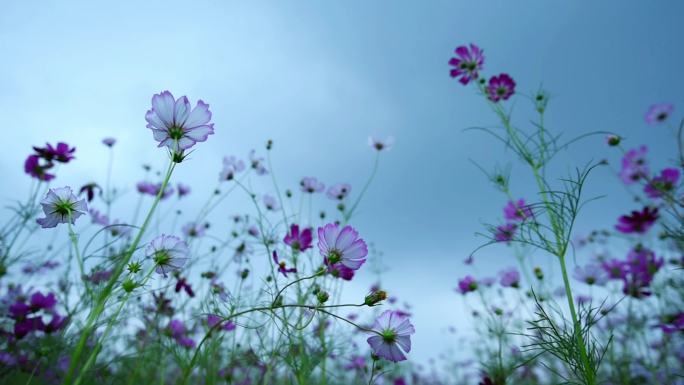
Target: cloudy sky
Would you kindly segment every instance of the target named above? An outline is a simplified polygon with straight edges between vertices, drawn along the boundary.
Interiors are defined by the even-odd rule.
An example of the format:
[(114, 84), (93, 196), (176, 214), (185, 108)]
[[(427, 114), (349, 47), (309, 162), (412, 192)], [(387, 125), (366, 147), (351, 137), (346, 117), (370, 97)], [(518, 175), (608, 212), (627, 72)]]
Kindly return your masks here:
[[(543, 85), (552, 96), (547, 127), (568, 137), (604, 129), (627, 137), (627, 147), (645, 143), (651, 148), (653, 169), (665, 166), (673, 153), (672, 126), (647, 126), (642, 117), (650, 103), (673, 102), (679, 114), (684, 108), (682, 97), (684, 58), (679, 40), (684, 3), (676, 1), (629, 2), (619, 1), (501, 1), (339, 1), (335, 2), (121, 1), (103, 5), (88, 1), (13, 2), (3, 5), (0, 21), (0, 104), (4, 149), (0, 154), (1, 198), (7, 201), (26, 194), (28, 179), (21, 166), (32, 145), (65, 140), (78, 148), (78, 161), (61, 169), (57, 183), (77, 186), (88, 180), (102, 180), (107, 156), (99, 142), (105, 136), (118, 137), (113, 182), (131, 191), (144, 162), (160, 167), (166, 155), (157, 149), (143, 118), (152, 94), (164, 89), (210, 103), (217, 132), (178, 169), (176, 180), (194, 185), (196, 199), (183, 210), (195, 211), (214, 186), (223, 155), (246, 156), (251, 148), (261, 148), (267, 138), (276, 142), (273, 158), (281, 185), (295, 188), (301, 176), (314, 175), (327, 183), (350, 182), (358, 192), (369, 172), (374, 155), (366, 145), (368, 135), (396, 136), (396, 147), (382, 157), (380, 171), (353, 224), (382, 251), (389, 270), (382, 278), (385, 288), (414, 305), (416, 334), (414, 355), (422, 361), (455, 343), (442, 337), (448, 325), (466, 326), (462, 302), (453, 291), (458, 278), (473, 271), (461, 261), (484, 240), (473, 235), (483, 224), (499, 221), (505, 200), (487, 181), (471, 160), (488, 169), (512, 162), (514, 193), (535, 201), (526, 170), (494, 139), (464, 128), (495, 125), (496, 121), (480, 98), (449, 77), (447, 62), (456, 46), (473, 41), (485, 50), (487, 75), (507, 72), (516, 79), (520, 94), (530, 94)], [(609, 195), (604, 200), (589, 206), (579, 223), (579, 232), (613, 225), (617, 214), (634, 207), (609, 166), (592, 175), (588, 195)], [(598, 137), (559, 154), (552, 169), (561, 175), (592, 160), (617, 160)], [(479, 274), (494, 274), (499, 267), (515, 264), (506, 248), (489, 248), (476, 257)], [(528, 123), (529, 104), (523, 96), (512, 101), (521, 127)], [(362, 294), (375, 277), (363, 272), (348, 290)], [(238, 200), (222, 208), (224, 216), (243, 210)], [(537, 263), (553, 263), (540, 254)]]

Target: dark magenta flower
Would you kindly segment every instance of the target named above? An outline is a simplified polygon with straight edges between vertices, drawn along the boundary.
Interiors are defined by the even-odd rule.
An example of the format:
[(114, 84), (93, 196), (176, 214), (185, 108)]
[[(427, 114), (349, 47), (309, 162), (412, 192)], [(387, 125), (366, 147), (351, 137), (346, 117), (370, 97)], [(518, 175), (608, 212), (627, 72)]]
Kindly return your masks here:
[(626, 184), (631, 184), (649, 175), (649, 171), (646, 158), (647, 151), (648, 151), (646, 146), (641, 146), (641, 147), (629, 150), (622, 158), (622, 167), (620, 173), (621, 180)]
[(185, 278), (179, 276), (178, 275), (177, 280), (175, 287), (175, 292), (178, 293), (182, 290), (186, 292), (186, 293), (189, 297), (193, 297), (196, 295), (195, 294), (192, 288)]
[(665, 334), (671, 334), (679, 332), (684, 332), (684, 312), (679, 312), (681, 313), (671, 315), (667, 315), (662, 322), (658, 325)]
[(356, 270), (351, 269), (340, 263), (335, 264), (329, 264), (327, 267), (328, 273), (332, 275), (333, 277), (342, 279), (350, 282), (353, 278)]
[(69, 145), (63, 142), (59, 142), (54, 148), (50, 143), (46, 143), (46, 147), (41, 148), (39, 147), (33, 147), (33, 148), (37, 154), (48, 162), (55, 161), (62, 163), (68, 163), (69, 161), (75, 159), (73, 155), (76, 149), (75, 147), (69, 147)]
[(477, 281), (471, 275), (467, 275), (462, 279), (458, 281), (458, 291), (462, 294), (466, 294), (470, 292), (476, 291), (478, 287)]
[(284, 238), (284, 243), (291, 247), (293, 251), (302, 252), (312, 247), (312, 228), (306, 228), (300, 231), (299, 226), (295, 224), (291, 224), (289, 233)]
[(470, 81), (478, 78), (478, 71), (482, 69), (484, 61), (483, 51), (477, 46), (471, 43), (470, 46), (460, 46), (455, 49), (456, 57), (454, 57), (449, 60), (449, 65), (453, 67), (450, 71), (450, 76), (453, 78), (459, 78), (459, 80), (463, 85), (467, 85)]
[(175, 153), (179, 153), (192, 147), (198, 142), (203, 142), (207, 140), (208, 136), (214, 133), (213, 123), (209, 123), (212, 115), (209, 109), (209, 105), (200, 100), (193, 109), (187, 97), (182, 95), (177, 101), (169, 91), (164, 91), (159, 94), (155, 94), (152, 98), (152, 108), (146, 114), (147, 128), (151, 128), (155, 140), (159, 142), (159, 147), (165, 146)]
[(627, 269), (627, 273), (623, 280), (623, 292), (628, 295), (638, 298), (651, 295), (649, 288), (654, 276), (663, 265), (665, 259), (656, 257), (653, 251), (643, 247), (637, 247), (628, 254), (626, 263)]
[(496, 231), (494, 233), (494, 239), (498, 242), (509, 242), (513, 239), (515, 232), (517, 229), (517, 225), (513, 223), (506, 223), (508, 224), (501, 225), (496, 227)]
[(526, 205), (524, 199), (518, 199), (516, 202), (510, 201), (508, 203), (504, 208), (504, 215), (505, 219), (509, 220), (518, 221), (522, 221), (533, 216), (533, 213), (530, 207)]
[[(213, 314), (209, 314), (207, 317), (207, 325), (209, 328), (213, 328), (222, 321), (221, 317), (218, 316)], [(236, 329), (236, 325), (233, 322), (228, 320), (229, 321), (224, 321), (222, 327), (221, 325), (219, 329), (227, 331), (232, 331)]]
[(40, 292), (35, 292), (30, 298), (30, 306), (33, 311), (42, 310), (52, 310), (57, 303), (54, 293), (50, 293), (47, 295), (45, 295)]
[(91, 202), (94, 198), (97, 191), (101, 192), (102, 191), (99, 185), (98, 186), (95, 182), (91, 182), (82, 186), (79, 190), (79, 196), (85, 193), (87, 198), (87, 202)]
[(618, 220), (618, 224), (615, 226), (616, 230), (626, 234), (633, 233), (639, 233), (641, 234), (647, 232), (653, 225), (659, 217), (658, 212), (658, 208), (645, 207), (640, 211), (633, 211), (628, 215), (621, 216)]
[(675, 189), (680, 177), (680, 170), (673, 168), (667, 168), (662, 170), (660, 175), (655, 177), (647, 183), (644, 189), (645, 194), (651, 198), (660, 198), (665, 193), (670, 193)]
[(366, 260), (366, 256), (368, 253), (367, 244), (358, 236), (358, 232), (350, 226), (344, 226), (342, 229), (337, 223), (331, 223), (318, 228), (318, 246), (320, 253), (324, 258), (324, 263), (328, 266), (333, 266), (339, 263), (351, 270), (356, 270), (360, 268)]
[(323, 183), (319, 181), (314, 177), (304, 177), (300, 182), (300, 188), (302, 192), (309, 193), (313, 193), (322, 192), (325, 187)]
[(488, 84), (487, 89), (488, 98), (494, 102), (497, 102), (501, 100), (506, 100), (514, 94), (516, 84), (514, 80), (507, 74), (504, 73), (497, 76), (491, 77)]
[(91, 273), (87, 278), (88, 281), (94, 284), (100, 284), (109, 281), (112, 275), (113, 271), (114, 270), (104, 269), (100, 269), (92, 272)]
[(347, 183), (339, 183), (329, 187), (326, 194), (329, 199), (336, 200), (340, 200), (340, 201), (344, 200), (351, 191), (351, 185)]
[(280, 261), (277, 252), (274, 250), (272, 254), (273, 260), (277, 266), (278, 268), (278, 272), (282, 274), (286, 278), (288, 273), (294, 273), (298, 271), (295, 267), (291, 268), (287, 268), (286, 266), (286, 262), (284, 261)]
[(24, 169), (26, 173), (39, 180), (44, 181), (49, 181), (55, 178), (55, 175), (46, 171), (53, 167), (53, 163), (41, 164), (40, 160), (41, 160), (40, 156), (36, 155), (29, 155), (24, 164)]
[(408, 353), (411, 349), (411, 343), (410, 336), (415, 333), (415, 329), (408, 318), (400, 315), (396, 311), (386, 310), (374, 322), (373, 329), (377, 334), (366, 339), (374, 354), (389, 361), (396, 362), (407, 360), (404, 352)]
[(663, 123), (672, 113), (674, 109), (673, 104), (669, 103), (661, 103), (659, 104), (655, 104), (650, 106), (645, 115), (645, 119), (646, 123), (651, 124), (656, 124)]

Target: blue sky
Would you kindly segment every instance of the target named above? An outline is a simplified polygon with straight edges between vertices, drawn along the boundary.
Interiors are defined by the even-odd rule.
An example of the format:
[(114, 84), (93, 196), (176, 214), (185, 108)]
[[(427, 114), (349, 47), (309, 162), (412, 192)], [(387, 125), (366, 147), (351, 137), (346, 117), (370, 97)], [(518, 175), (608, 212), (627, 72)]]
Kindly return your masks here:
[[(275, 140), (274, 160), (281, 184), (295, 187), (301, 176), (316, 175), (327, 183), (350, 182), (358, 191), (370, 170), (373, 155), (365, 143), (369, 135), (394, 135), (397, 146), (382, 158), (381, 169), (353, 224), (384, 253), (384, 262), (390, 269), (383, 279), (386, 288), (414, 305), (417, 330), (414, 355), (423, 359), (451, 344), (440, 336), (448, 324), (464, 325), (460, 301), (453, 291), (457, 279), (470, 271), (460, 261), (483, 240), (474, 236), (484, 223), (498, 221), (505, 199), (491, 187), (471, 159), (487, 168), (512, 162), (516, 195), (534, 200), (524, 168), (492, 138), (463, 128), (496, 124), (484, 103), (471, 91), (449, 78), (447, 62), (457, 45), (474, 42), (486, 51), (485, 74), (508, 73), (516, 79), (519, 93), (533, 93), (542, 83), (552, 96), (547, 125), (567, 137), (595, 130), (613, 131), (627, 137), (627, 147), (645, 143), (651, 148), (653, 168), (664, 167), (673, 153), (671, 127), (645, 125), (643, 115), (650, 103), (672, 101), (681, 117), (684, 58), (679, 40), (684, 3), (675, 1), (636, 2), (615, 0), (562, 2), (524, 1), (227, 2), (123, 1), (100, 4), (83, 1), (14, 2), (4, 5), (0, 20), (0, 101), (5, 149), (0, 156), (0, 172), (4, 179), (1, 199), (17, 199), (28, 189), (22, 163), (32, 145), (63, 140), (77, 146), (79, 161), (62, 169), (57, 183), (77, 185), (101, 177), (107, 157), (99, 142), (105, 135), (118, 137), (114, 182), (132, 189), (142, 162), (161, 166), (165, 154), (155, 146), (143, 120), (152, 94), (164, 89), (210, 103), (217, 132), (178, 170), (177, 179), (192, 184), (200, 197), (212, 190), (224, 154), (245, 157), (251, 148), (261, 148), (266, 138)], [(588, 194), (610, 196), (588, 208), (579, 223), (580, 231), (612, 225), (617, 214), (632, 206), (608, 167), (591, 177)], [(552, 170), (564, 173), (591, 160), (618, 159), (597, 137), (560, 154)], [(513, 263), (506, 248), (490, 248), (478, 256), (478, 270), (484, 274)], [(522, 96), (511, 102), (522, 126), (529, 116), (529, 106)], [(374, 278), (369, 273), (350, 286), (351, 293), (363, 293)], [(241, 208), (230, 206), (226, 215)]]

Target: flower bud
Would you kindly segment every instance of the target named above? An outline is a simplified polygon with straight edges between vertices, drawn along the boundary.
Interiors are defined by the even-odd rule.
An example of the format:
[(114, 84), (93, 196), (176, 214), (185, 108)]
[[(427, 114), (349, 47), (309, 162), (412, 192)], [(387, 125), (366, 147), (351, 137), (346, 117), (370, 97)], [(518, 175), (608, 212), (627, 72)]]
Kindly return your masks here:
[(368, 306), (373, 306), (386, 299), (387, 298), (387, 294), (385, 291), (381, 290), (376, 290), (378, 291), (374, 291), (365, 297), (364, 304)]
[(329, 294), (327, 292), (323, 291), (319, 291), (316, 296), (319, 303), (323, 304), (323, 303), (327, 302), (329, 298)]
[(540, 267), (535, 267), (534, 270), (534, 274), (538, 280), (543, 280), (544, 276), (543, 272)]

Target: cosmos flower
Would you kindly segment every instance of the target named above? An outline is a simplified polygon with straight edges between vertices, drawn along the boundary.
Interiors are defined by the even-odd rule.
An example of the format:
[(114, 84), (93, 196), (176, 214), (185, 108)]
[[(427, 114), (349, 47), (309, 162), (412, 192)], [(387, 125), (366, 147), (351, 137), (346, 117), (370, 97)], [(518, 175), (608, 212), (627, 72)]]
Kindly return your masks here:
[(500, 281), (501, 286), (506, 287), (511, 287), (515, 288), (519, 287), (520, 275), (517, 269), (513, 267), (507, 269), (500, 272)]
[(263, 203), (267, 210), (272, 211), (278, 210), (280, 207), (275, 197), (271, 196), (272, 195), (265, 194), (262, 199)]
[(456, 57), (452, 57), (449, 61), (449, 65), (453, 67), (450, 71), (450, 76), (453, 78), (459, 78), (459, 82), (466, 86), (470, 81), (478, 78), (478, 71), (482, 69), (484, 61), (483, 51), (477, 46), (471, 43), (470, 46), (460, 46), (455, 49)]
[(269, 172), (268, 171), (265, 166), (264, 158), (262, 157), (258, 157), (255, 150), (251, 150), (249, 154), (249, 158), (251, 167), (257, 174), (258, 175), (265, 175)]
[(159, 147), (166, 147), (175, 153), (179, 153), (192, 147), (198, 142), (203, 142), (207, 140), (208, 136), (214, 133), (213, 123), (209, 123), (212, 115), (209, 109), (209, 105), (200, 100), (195, 107), (191, 109), (191, 105), (187, 97), (182, 95), (177, 101), (169, 91), (164, 91), (159, 94), (155, 94), (152, 98), (152, 108), (146, 114), (147, 128), (151, 128), (155, 140), (159, 142)]
[(112, 270), (103, 269), (99, 269), (99, 270), (92, 271), (89, 276), (88, 275), (86, 279), (90, 282), (97, 285), (98, 284), (108, 281), (111, 277), (113, 272)]
[(674, 314), (665, 316), (663, 321), (658, 325), (665, 334), (671, 334), (684, 331), (684, 312), (679, 312), (678, 314)]
[(291, 224), (289, 233), (284, 238), (283, 242), (289, 246), (295, 251), (302, 252), (312, 247), (312, 228), (306, 228), (300, 231), (299, 226), (295, 224)]
[(110, 148), (114, 146), (117, 140), (115, 138), (111, 137), (107, 137), (103, 139), (102, 142), (105, 146), (110, 147)]
[(659, 176), (652, 178), (644, 188), (645, 194), (651, 198), (660, 198), (665, 193), (670, 193), (675, 189), (680, 177), (680, 171), (675, 168), (666, 168), (661, 171)]
[(663, 123), (672, 113), (674, 109), (673, 104), (669, 103), (662, 103), (656, 104), (650, 106), (646, 113), (644, 117), (646, 123), (653, 125)]
[(24, 169), (26, 173), (39, 180), (44, 181), (49, 181), (55, 178), (55, 175), (47, 172), (47, 171), (54, 166), (50, 163), (41, 165), (40, 159), (41, 160), (40, 156), (36, 155), (29, 155), (24, 164)]
[[(221, 317), (217, 316), (219, 315), (210, 314), (207, 317), (207, 325), (209, 328), (213, 328), (215, 326), (220, 322), (221, 322)], [(221, 327), (219, 328), (222, 330), (228, 331), (232, 331), (236, 329), (236, 325), (231, 321), (225, 321)]]
[(339, 278), (347, 281), (351, 281), (355, 274), (355, 270), (349, 268), (340, 263), (336, 263), (334, 264), (330, 264), (327, 266), (327, 270), (330, 275), (336, 278)]
[(318, 246), (320, 253), (324, 258), (324, 261), (327, 266), (332, 266), (338, 263), (352, 270), (356, 270), (360, 268), (366, 260), (366, 256), (368, 253), (367, 245), (362, 239), (358, 237), (358, 232), (350, 226), (346, 226), (340, 229), (339, 224), (331, 223), (318, 228)]
[(198, 224), (194, 222), (190, 222), (183, 226), (182, 231), (185, 236), (189, 238), (197, 238), (201, 237), (205, 234), (206, 228), (206, 224)]
[(516, 230), (517, 230), (517, 225), (513, 223), (508, 223), (503, 225), (497, 226), (494, 233), (494, 239), (498, 242), (509, 242), (512, 240)]
[(336, 200), (344, 200), (351, 191), (351, 185), (347, 183), (339, 183), (329, 187), (326, 194), (329, 199)]
[(410, 336), (416, 332), (408, 317), (402, 316), (391, 310), (385, 310), (375, 321), (373, 328), (379, 334), (368, 337), (367, 341), (375, 355), (393, 362), (398, 362), (406, 359), (404, 352), (408, 353), (411, 349), (411, 345)]
[(189, 255), (190, 251), (186, 243), (177, 237), (162, 234), (151, 241), (148, 245), (145, 252), (146, 256), (152, 258), (156, 266), (155, 271), (165, 276), (170, 272), (179, 270), (189, 259)]
[(46, 196), (41, 202), (45, 217), (37, 219), (37, 223), (44, 228), (55, 228), (58, 224), (69, 222), (74, 225), (76, 219), (82, 215), (87, 214), (87, 206), (85, 200), (77, 200), (70, 187), (63, 187), (49, 190)]
[(471, 275), (467, 275), (462, 279), (458, 281), (458, 291), (462, 294), (466, 294), (470, 292), (476, 291), (478, 287), (477, 281)]
[(648, 151), (647, 146), (642, 146), (638, 148), (629, 150), (623, 157), (621, 162), (622, 166), (620, 173), (621, 180), (626, 184), (632, 184), (649, 174), (649, 169), (647, 164), (646, 155)]
[(191, 286), (184, 277), (177, 276), (177, 279), (174, 291), (178, 293), (182, 290), (186, 292), (186, 293), (189, 297), (193, 297), (196, 295), (195, 294)]
[(524, 199), (518, 199), (517, 202), (509, 201), (507, 205), (504, 208), (504, 215), (505, 219), (509, 220), (518, 221), (522, 221), (533, 216), (533, 213), (530, 207), (526, 205)]
[(319, 181), (314, 177), (304, 177), (300, 182), (300, 188), (302, 192), (309, 193), (313, 193), (322, 192), (325, 187), (323, 183)]
[[(145, 195), (149, 195), (155, 197), (159, 194), (162, 186), (162, 182), (156, 183), (152, 183), (144, 181), (137, 183), (136, 187), (138, 192)], [(174, 188), (167, 184), (166, 188), (161, 197), (162, 200), (167, 198), (174, 194)]]
[(627, 272), (623, 280), (623, 293), (638, 298), (651, 295), (649, 287), (655, 275), (664, 264), (664, 259), (657, 257), (653, 251), (644, 247), (637, 247), (628, 253), (626, 264), (627, 268)]
[(190, 194), (191, 190), (191, 187), (182, 183), (178, 183), (177, 185), (177, 189), (178, 197), (181, 198)]
[(613, 259), (606, 261), (602, 262), (601, 266), (606, 273), (610, 279), (624, 279), (627, 273), (628, 267), (625, 262), (618, 259)]
[(91, 217), (91, 220), (93, 224), (98, 224), (103, 226), (107, 226), (109, 223), (109, 219), (105, 214), (100, 212), (99, 210), (90, 207), (89, 211), (88, 211)]
[(194, 348), (195, 344), (194, 340), (193, 340), (187, 336), (188, 331), (185, 325), (182, 321), (176, 319), (172, 319), (167, 326), (167, 330), (171, 337), (176, 340), (179, 345), (186, 348)]
[(67, 144), (63, 142), (59, 142), (55, 147), (46, 142), (46, 147), (41, 148), (39, 147), (33, 147), (36, 153), (42, 158), (49, 162), (56, 161), (62, 163), (67, 163), (74, 159), (74, 153), (76, 149), (75, 147), (71, 147)]
[(394, 137), (390, 136), (385, 139), (381, 139), (373, 137), (369, 137), (368, 142), (369, 146), (378, 152), (383, 151), (389, 151), (393, 147), (394, 143)]
[(94, 199), (96, 191), (100, 191), (101, 192), (102, 190), (99, 185), (98, 186), (95, 182), (91, 182), (82, 186), (79, 190), (79, 196), (85, 193), (87, 198), (87, 202), (89, 202), (89, 203)]
[(487, 88), (488, 98), (494, 102), (497, 102), (501, 100), (507, 100), (514, 93), (516, 84), (514, 80), (507, 74), (504, 73), (497, 76), (494, 76), (490, 78)]
[(238, 159), (234, 156), (227, 156), (223, 158), (223, 168), (219, 175), (219, 181), (228, 181), (234, 179), (235, 175), (245, 169), (245, 165), (243, 161)]
[(282, 274), (285, 277), (287, 277), (287, 274), (297, 272), (297, 269), (293, 267), (294, 268), (287, 268), (286, 265), (285, 261), (280, 261), (277, 252), (274, 250), (272, 254), (273, 260), (278, 267), (278, 272)]
[(618, 224), (615, 226), (616, 230), (626, 234), (633, 233), (638, 233), (642, 234), (648, 231), (653, 225), (659, 217), (658, 212), (658, 208), (645, 207), (640, 211), (633, 211), (628, 215), (621, 216), (618, 220)]
[(606, 272), (604, 268), (598, 265), (592, 264), (588, 264), (584, 266), (579, 266), (575, 267), (574, 274), (574, 278), (589, 285), (597, 285), (602, 286), (610, 279)]

